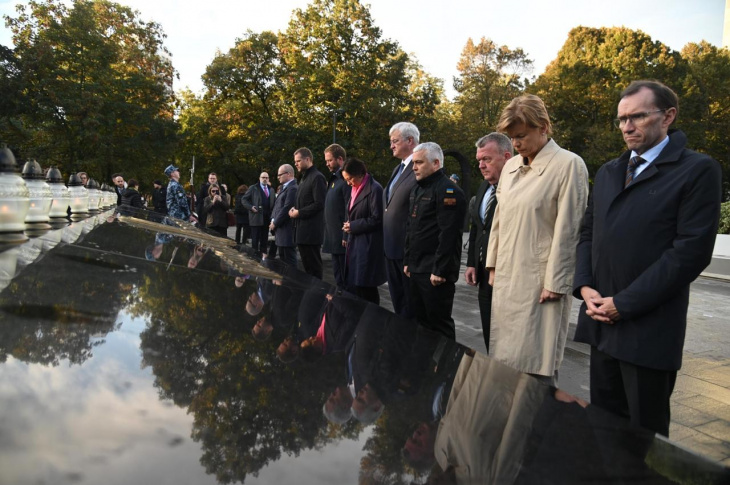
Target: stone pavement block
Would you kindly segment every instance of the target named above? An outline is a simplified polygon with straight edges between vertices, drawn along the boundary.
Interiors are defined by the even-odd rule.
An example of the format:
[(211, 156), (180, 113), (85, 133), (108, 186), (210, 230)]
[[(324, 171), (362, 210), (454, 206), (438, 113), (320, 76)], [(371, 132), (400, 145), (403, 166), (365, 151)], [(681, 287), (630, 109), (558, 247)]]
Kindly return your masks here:
[(730, 388), (730, 368), (722, 367), (716, 367), (697, 372), (692, 375), (694, 377), (711, 383), (726, 388)]
[(729, 363), (723, 359), (720, 360), (708, 358), (702, 358), (690, 355), (685, 352), (683, 356), (682, 367), (677, 374), (685, 374), (694, 375), (695, 373), (724, 366)]
[(725, 459), (720, 462), (721, 464), (727, 467), (730, 467), (730, 457)]
[(688, 406), (674, 402), (671, 407), (671, 421), (675, 423), (690, 427), (696, 428), (698, 426), (717, 420), (717, 417), (704, 413), (703, 412)]
[(685, 399), (692, 398), (690, 397), (698, 396), (698, 394), (690, 392), (678, 390), (674, 389), (676, 390), (672, 393), (671, 399), (671, 403), (680, 402)]
[(677, 375), (676, 389), (687, 392), (689, 392), (711, 396), (716, 400), (726, 404), (730, 405), (730, 389), (706, 381), (689, 375)]
[(718, 419), (695, 427), (696, 430), (724, 442), (724, 447), (727, 451), (727, 454), (730, 455), (730, 437), (730, 422)]
[(686, 435), (680, 439), (672, 434), (670, 429), (670, 440), (696, 453), (718, 462), (727, 459), (730, 455), (730, 445), (726, 442), (722, 441), (691, 428), (686, 428)]
[(727, 421), (730, 421), (730, 406), (707, 396), (699, 394), (679, 399), (672, 399), (672, 405), (679, 403), (680, 404)]

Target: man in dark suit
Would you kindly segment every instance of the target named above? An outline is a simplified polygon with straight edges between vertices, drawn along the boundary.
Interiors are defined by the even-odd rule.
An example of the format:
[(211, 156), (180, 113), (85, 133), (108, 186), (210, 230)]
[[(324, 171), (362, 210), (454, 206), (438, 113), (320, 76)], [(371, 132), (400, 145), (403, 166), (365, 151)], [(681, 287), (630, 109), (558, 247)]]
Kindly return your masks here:
[(599, 169), (585, 216), (578, 246), (574, 296), (584, 300), (579, 316), (575, 340), (591, 344), (591, 403), (630, 418), (632, 423), (667, 436), (670, 422), (670, 399), (682, 358), (690, 284), (710, 262), (718, 225), (721, 195), (721, 169), (715, 160), (686, 148), (686, 136), (680, 131), (668, 129), (678, 114), (678, 98), (671, 89), (657, 81), (634, 81), (622, 92), (615, 125), (622, 131), (628, 150)]
[(467, 283), (472, 286), (479, 286), (478, 297), (482, 325), (487, 353), (489, 350), (490, 324), (492, 289), (488, 282), (489, 274), (485, 267), (486, 261), (486, 253), (494, 211), (497, 205), (496, 192), (498, 182), (505, 162), (512, 157), (513, 151), (510, 139), (501, 133), (494, 132), (480, 138), (476, 143), (476, 157), (479, 168), (484, 178), (477, 191), (474, 203), (469, 210), (471, 221), (465, 278)]
[(389, 291), (395, 313), (407, 318), (414, 318), (414, 310), (411, 305), (409, 292), (410, 280), (403, 272), (403, 262), (410, 193), (416, 182), (411, 159), (414, 149), (419, 143), (420, 133), (415, 125), (405, 122), (400, 122), (391, 127), (389, 132), (391, 149), (394, 157), (400, 160), (398, 166), (394, 169), (388, 182), (384, 188), (383, 199), (384, 212), (383, 219), (384, 248)]
[(269, 184), (269, 176), (267, 172), (261, 172), (259, 179), (259, 183), (252, 185), (241, 199), (244, 206), (249, 212), (249, 224), (251, 228), (252, 244), (253, 249), (261, 254), (266, 254), (268, 249), (267, 245), (268, 239), (268, 230), (271, 218), (271, 213), (274, 205), (275, 195)]
[(275, 235), (275, 241), (280, 259), (286, 263), (296, 268), (296, 252), (294, 234), (294, 227), (289, 215), (289, 211), (294, 205), (296, 200), (298, 189), (297, 183), (294, 177), (294, 170), (292, 166), (288, 164), (282, 164), (278, 170), (277, 177), (281, 187), (273, 208), (269, 230)]
[(324, 204), (326, 196), (327, 185), (324, 177), (313, 164), (313, 156), (311, 150), (303, 147), (294, 152), (294, 162), (302, 176), (297, 195), (295, 206), (290, 209), (289, 214), (292, 219), (296, 219), (295, 225), (296, 229), (295, 238), (305, 272), (320, 279), (323, 273), (320, 250), (324, 236)]
[(324, 212), (325, 216), (325, 234), (322, 252), (331, 254), (333, 270), (336, 285), (341, 288), (345, 288), (345, 247), (343, 243), (345, 237), (342, 228), (347, 216), (345, 208), (345, 200), (350, 191), (350, 187), (345, 183), (342, 173), (342, 169), (346, 156), (346, 150), (338, 144), (332, 144), (325, 149), (324, 156), (326, 164), (331, 173), (328, 185)]

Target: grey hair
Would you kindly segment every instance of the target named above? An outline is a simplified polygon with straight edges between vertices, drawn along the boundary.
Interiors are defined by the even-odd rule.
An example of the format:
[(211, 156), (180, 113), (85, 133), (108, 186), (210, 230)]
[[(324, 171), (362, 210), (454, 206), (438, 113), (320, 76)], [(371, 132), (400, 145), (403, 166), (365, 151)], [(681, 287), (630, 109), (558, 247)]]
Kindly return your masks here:
[(433, 142), (425, 142), (418, 145), (414, 148), (414, 153), (421, 151), (426, 151), (426, 156), (428, 161), (433, 164), (438, 159), (442, 168), (444, 159), (443, 152), (440, 146)]
[(279, 167), (283, 169), (285, 173), (292, 174), (292, 176), (295, 172), (294, 173), (294, 168), (289, 164), (283, 164)]
[(389, 131), (389, 135), (391, 135), (395, 132), (398, 132), (400, 136), (408, 138), (412, 138), (415, 144), (419, 144), (420, 133), (418, 129), (414, 124), (407, 122), (399, 122), (392, 126)]
[(511, 142), (509, 138), (505, 135), (501, 133), (497, 132), (492, 132), (480, 138), (476, 143), (476, 148), (482, 148), (489, 143), (495, 143), (501, 153), (508, 152), (513, 156), (513, 147)]

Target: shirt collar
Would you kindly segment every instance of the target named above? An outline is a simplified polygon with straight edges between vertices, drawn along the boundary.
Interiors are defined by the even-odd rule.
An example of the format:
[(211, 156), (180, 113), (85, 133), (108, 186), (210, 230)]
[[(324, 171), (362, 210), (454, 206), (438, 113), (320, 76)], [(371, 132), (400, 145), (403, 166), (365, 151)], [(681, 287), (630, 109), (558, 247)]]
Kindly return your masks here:
[[(665, 138), (659, 143), (642, 154), (640, 156), (645, 161), (647, 165), (653, 162), (659, 155), (664, 148), (669, 142), (669, 137), (665, 135)], [(631, 154), (631, 158), (639, 156), (634, 150), (632, 150)]]

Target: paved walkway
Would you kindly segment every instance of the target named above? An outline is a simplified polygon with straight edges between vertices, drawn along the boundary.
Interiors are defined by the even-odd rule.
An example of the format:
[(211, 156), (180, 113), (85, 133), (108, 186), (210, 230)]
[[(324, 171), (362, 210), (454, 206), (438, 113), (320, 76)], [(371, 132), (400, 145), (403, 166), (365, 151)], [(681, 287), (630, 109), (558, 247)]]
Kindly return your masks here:
[[(670, 426), (670, 440), (684, 447), (730, 467), (730, 330), (730, 281), (729, 272), (717, 278), (701, 277), (692, 285), (683, 366), (679, 373), (672, 401), (672, 422)], [(563, 363), (560, 370), (560, 387), (567, 392), (589, 401), (589, 346), (572, 341), (579, 307), (578, 300), (574, 300), (570, 331)], [(457, 284), (453, 313), (456, 326), (457, 342), (485, 353), (485, 348), (479, 313), (476, 288), (466, 285), (462, 277)], [(380, 288), (381, 306), (393, 310), (386, 284)], [(324, 279), (332, 284), (333, 280), (329, 255), (322, 255), (325, 263)], [(714, 277), (726, 262), (721, 261), (711, 266)], [(465, 267), (466, 254), (465, 250), (462, 254), (462, 275)]]

